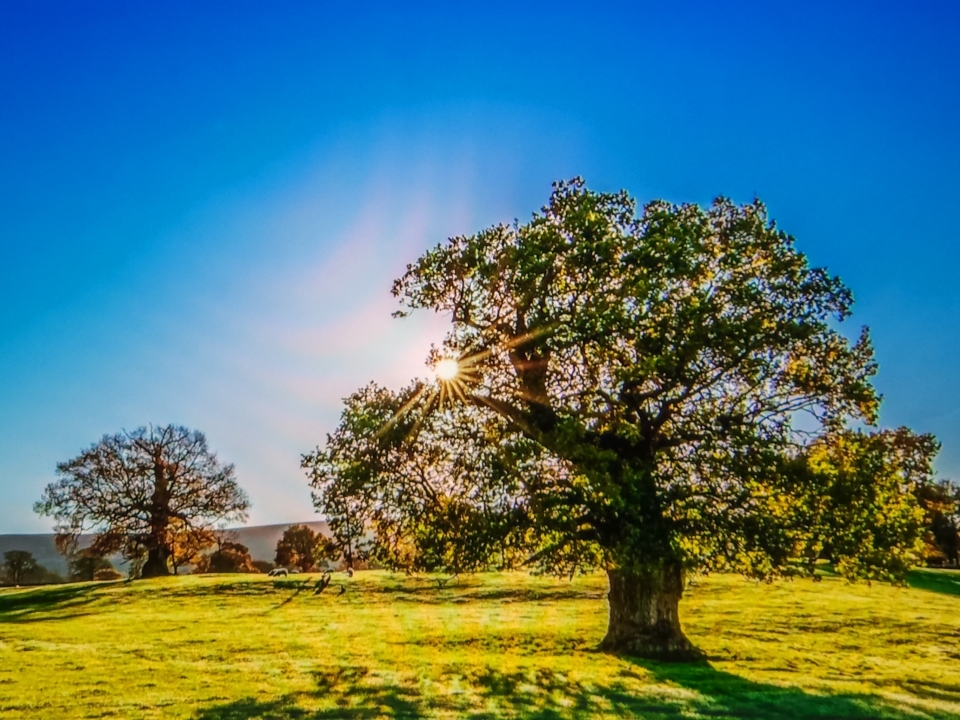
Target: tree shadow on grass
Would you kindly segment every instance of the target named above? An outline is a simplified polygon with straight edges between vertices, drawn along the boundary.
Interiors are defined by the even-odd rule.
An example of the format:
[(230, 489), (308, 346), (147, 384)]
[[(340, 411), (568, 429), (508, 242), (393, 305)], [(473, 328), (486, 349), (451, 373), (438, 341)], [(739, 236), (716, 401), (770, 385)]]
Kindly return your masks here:
[[(213, 597), (241, 597), (262, 596), (275, 594), (277, 589), (286, 589), (290, 584), (281, 585), (274, 582), (257, 581), (249, 582), (240, 582), (234, 577), (201, 584), (173, 584), (167, 585), (159, 584), (154, 590), (156, 596), (165, 598), (176, 599), (184, 598), (189, 599)], [(159, 583), (167, 582), (171, 578), (161, 578)]]
[(907, 580), (908, 585), (912, 588), (949, 595), (960, 596), (960, 570), (914, 570), (909, 573)]
[[(507, 673), (491, 667), (431, 674), (432, 693), (423, 694), (424, 681), (400, 678), (358, 667), (344, 667), (315, 672), (316, 690), (266, 701), (247, 698), (201, 710), (194, 720), (245, 720), (253, 717), (276, 720), (314, 720), (380, 718), (429, 718), (437, 715), (467, 717), (483, 720), (506, 717), (524, 720), (583, 720), (596, 717), (663, 719), (695, 718), (777, 720), (849, 719), (854, 720), (900, 720), (930, 716), (893, 706), (874, 696), (849, 694), (823, 695), (756, 682), (714, 668), (708, 664), (685, 665), (626, 660), (619, 675), (603, 684), (575, 680), (551, 670), (523, 670)], [(960, 718), (940, 713), (939, 718)]]
[(96, 590), (102, 585), (82, 584), (71, 584), (62, 586), (36, 588), (17, 592), (0, 594), (0, 623), (21, 623), (73, 618), (88, 614), (77, 610), (96, 599)]
[(566, 590), (530, 588), (497, 588), (461, 586), (446, 586), (439, 589), (436, 584), (425, 585), (387, 585), (358, 588), (362, 593), (388, 595), (392, 601), (411, 602), (423, 604), (438, 604), (480, 601), (523, 602), (542, 601), (596, 600), (606, 597), (606, 591), (589, 588), (574, 588)]
[[(412, 719), (429, 717), (427, 705), (411, 684), (370, 682), (368, 669), (358, 667), (340, 667), (332, 670), (314, 673), (317, 688), (313, 692), (286, 696), (273, 700), (264, 701), (248, 698), (205, 709), (195, 716), (196, 720), (245, 720), (251, 718), (260, 718), (274, 720), (356, 720), (382, 717)], [(334, 706), (311, 710), (303, 705), (315, 705), (319, 700)]]
[[(362, 579), (350, 579), (335, 573), (332, 585), (346, 585), (351, 595), (428, 605), (482, 601), (521, 602), (541, 601), (598, 600), (605, 597), (607, 590), (588, 587), (572, 587), (565, 589), (529, 587), (514, 587), (492, 588), (473, 578), (438, 578), (423, 576), (416, 577), (398, 576), (372, 582)], [(158, 578), (148, 581), (156, 584), (150, 589), (157, 598), (182, 598), (270, 596), (289, 591), (296, 595), (308, 588), (312, 589), (320, 576), (319, 572), (267, 579), (262, 576), (223, 575), (210, 577), (207, 582), (185, 584), (167, 583), (172, 578)]]
[(752, 681), (735, 674), (718, 670), (707, 663), (678, 664), (632, 661), (638, 667), (647, 670), (657, 682), (687, 689), (696, 693), (697, 699), (692, 704), (699, 714), (712, 717), (749, 718), (780, 720), (802, 720), (817, 718), (887, 719), (896, 720), (918, 717), (915, 711), (895, 707), (876, 696), (861, 694), (822, 694), (810, 693), (796, 687), (786, 687)]

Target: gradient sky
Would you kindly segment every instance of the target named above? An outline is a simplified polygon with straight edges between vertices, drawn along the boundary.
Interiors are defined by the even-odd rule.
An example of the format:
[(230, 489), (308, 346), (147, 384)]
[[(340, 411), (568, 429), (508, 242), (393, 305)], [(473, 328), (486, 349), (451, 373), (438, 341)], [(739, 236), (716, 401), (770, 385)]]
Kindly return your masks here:
[(48, 3), (0, 2), (0, 533), (49, 531), (31, 508), (61, 462), (110, 431), (172, 421), (201, 429), (252, 497), (251, 523), (307, 520), (314, 515), (298, 459), (335, 426), (342, 397), (371, 379), (395, 386), (422, 372), (426, 348), (443, 335), (442, 317), (391, 318), (390, 281), (425, 248), (449, 236), (528, 216), (548, 199), (551, 181), (581, 174), (595, 190), (628, 189), (637, 199), (707, 202), (721, 193), (743, 203), (758, 195), (816, 265), (826, 265), (852, 286), (857, 302), (848, 332), (871, 326), (881, 368), (882, 424), (935, 433), (943, 441), (940, 474), (960, 479), (960, 293), (955, 289), (960, 261), (960, 3), (885, 3), (632, 3), (456, 4), (391, 8), (362, 3)]

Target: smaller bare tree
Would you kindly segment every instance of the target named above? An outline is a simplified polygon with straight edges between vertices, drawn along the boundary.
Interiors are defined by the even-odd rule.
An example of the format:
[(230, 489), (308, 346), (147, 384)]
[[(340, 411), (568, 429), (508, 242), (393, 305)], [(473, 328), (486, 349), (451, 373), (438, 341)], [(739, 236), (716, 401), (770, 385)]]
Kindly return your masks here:
[(208, 446), (203, 433), (168, 424), (165, 428), (152, 426), (105, 436), (76, 457), (57, 466), (59, 480), (47, 486), (41, 499), (34, 507), (37, 512), (54, 518), (59, 548), (75, 548), (78, 537), (84, 531), (94, 531), (93, 551), (101, 556), (121, 552), (130, 559), (145, 557), (141, 571), (143, 577), (170, 575), (172, 562), (176, 565), (176, 538), (186, 533), (198, 538), (224, 522), (244, 520), (250, 502), (235, 481), (233, 465), (221, 463)]

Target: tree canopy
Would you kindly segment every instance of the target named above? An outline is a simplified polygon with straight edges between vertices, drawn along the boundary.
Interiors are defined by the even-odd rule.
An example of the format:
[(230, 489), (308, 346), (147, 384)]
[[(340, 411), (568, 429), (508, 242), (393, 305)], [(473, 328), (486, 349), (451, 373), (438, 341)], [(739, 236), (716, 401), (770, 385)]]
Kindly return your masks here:
[(192, 535), (196, 538), (217, 524), (244, 519), (249, 505), (247, 497), (234, 480), (234, 466), (222, 463), (208, 447), (204, 433), (173, 425), (162, 427), (152, 426), (105, 436), (73, 459), (57, 464), (59, 480), (48, 485), (35, 508), (37, 512), (54, 518), (61, 547), (69, 548), (84, 531), (92, 531), (95, 535), (91, 550), (103, 556), (120, 550), (129, 558), (145, 558), (141, 573), (144, 577), (169, 574), (171, 554), (179, 551), (175, 544), (178, 538)]
[[(523, 563), (558, 573), (603, 566), (610, 580), (610, 622), (604, 647), (645, 655), (684, 657), (697, 654), (680, 629), (678, 610), (685, 570), (731, 568), (760, 577), (809, 570), (827, 548), (849, 576), (890, 575), (908, 566), (915, 541), (916, 502), (909, 490), (929, 480), (935, 440), (903, 430), (891, 435), (844, 430), (876, 423), (880, 400), (870, 381), (878, 368), (866, 328), (850, 339), (840, 329), (852, 310), (852, 294), (839, 278), (811, 265), (790, 237), (769, 220), (762, 202), (737, 205), (722, 197), (708, 207), (654, 201), (639, 209), (627, 193), (595, 193), (577, 179), (556, 184), (549, 203), (526, 224), (500, 225), (438, 245), (410, 266), (392, 289), (408, 311), (425, 308), (451, 317), (451, 332), (429, 360), (439, 371), (435, 380), (418, 380), (396, 394), (372, 384), (348, 398), (340, 426), (317, 451), (304, 457), (318, 506), (342, 544), (367, 542), (368, 551), (394, 566), (456, 570)], [(854, 514), (862, 532), (842, 543), (846, 514)], [(904, 506), (887, 519), (878, 508), (886, 502)], [(845, 507), (848, 496), (864, 502)]]
[(247, 546), (241, 543), (231, 540), (220, 539), (216, 550), (206, 555), (202, 555), (198, 558), (194, 569), (195, 573), (257, 573), (261, 571), (255, 566)]
[(926, 514), (928, 529), (924, 536), (925, 545), (923, 554), (926, 560), (932, 564), (957, 566), (960, 562), (960, 484), (945, 479), (935, 484), (928, 484), (920, 489), (920, 500)]
[(277, 541), (275, 560), (277, 566), (284, 567), (297, 567), (303, 572), (308, 572), (323, 560), (333, 559), (339, 554), (333, 543), (321, 533), (315, 531), (307, 525), (295, 524), (285, 529), (283, 536)]
[(935, 486), (931, 464), (940, 446), (931, 435), (917, 435), (904, 428), (869, 433), (848, 431), (834, 432), (814, 440), (784, 473), (783, 497), (788, 497), (789, 519), (784, 525), (791, 534), (793, 554), (805, 559), (809, 572), (818, 558), (828, 558), (840, 573), (849, 578), (871, 578), (899, 581), (916, 564), (923, 552), (923, 535), (930, 522), (920, 500)]
[(14, 585), (20, 585), (43, 570), (31, 552), (20, 550), (11, 550), (4, 553), (3, 562), (0, 566), (0, 578), (6, 583)]
[(106, 558), (101, 556), (92, 548), (86, 548), (71, 554), (68, 559), (68, 579), (73, 582), (83, 582), (97, 580), (97, 574), (103, 571), (115, 571), (112, 563)]
[(177, 574), (180, 568), (186, 565), (192, 565), (198, 562), (203, 552), (217, 544), (217, 537), (216, 532), (208, 527), (194, 527), (177, 518), (170, 521), (169, 530), (170, 549), (169, 560), (173, 573)]

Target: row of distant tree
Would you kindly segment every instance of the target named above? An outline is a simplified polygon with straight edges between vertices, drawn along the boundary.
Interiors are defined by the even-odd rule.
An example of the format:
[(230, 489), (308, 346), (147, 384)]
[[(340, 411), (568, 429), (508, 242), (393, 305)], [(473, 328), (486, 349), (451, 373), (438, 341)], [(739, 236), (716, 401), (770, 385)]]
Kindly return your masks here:
[[(253, 560), (247, 547), (234, 539), (232, 533), (213, 531), (192, 534), (189, 543), (174, 541), (170, 564), (173, 574), (187, 567), (194, 573), (266, 573), (277, 567), (304, 572), (326, 568), (340, 559), (340, 553), (334, 540), (305, 525), (292, 525), (286, 529), (276, 545), (275, 561)], [(108, 559), (91, 547), (73, 551), (67, 558), (68, 570), (66, 577), (39, 564), (31, 552), (20, 550), (7, 551), (0, 566), (0, 584), (20, 586), (68, 582), (117, 580), (123, 576)], [(139, 569), (134, 561), (130, 566), (129, 577), (139, 577)]]
[[(296, 568), (303, 572), (338, 561), (354, 566), (372, 558), (373, 552), (360, 541), (345, 542), (318, 532), (305, 525), (289, 526), (278, 541), (274, 562), (253, 559), (247, 547), (214, 525), (228, 517), (240, 518), (247, 501), (232, 479), (232, 466), (221, 466), (207, 449), (201, 433), (171, 426), (163, 429), (146, 428), (106, 438), (78, 458), (59, 467), (74, 472), (95, 461), (99, 470), (134, 464), (125, 454), (135, 448), (148, 447), (155, 464), (168, 464), (171, 457), (183, 464), (207, 469), (208, 477), (192, 477), (190, 502), (179, 502), (180, 492), (157, 493), (155, 469), (141, 461), (142, 478), (130, 472), (123, 483), (114, 484), (109, 493), (102, 490), (103, 478), (83, 473), (81, 483), (74, 474), (49, 487), (40, 507), (73, 522), (74, 532), (59, 530), (56, 544), (66, 557), (68, 569), (65, 577), (43, 566), (26, 550), (7, 551), (0, 569), (0, 583), (15, 585), (44, 584), (71, 581), (109, 580), (121, 577), (107, 556), (119, 551), (128, 562), (130, 577), (143, 577), (157, 568), (148, 566), (151, 547), (160, 547), (167, 572), (176, 574), (185, 567), (196, 573), (245, 573), (267, 572), (275, 567)], [(923, 513), (922, 562), (937, 567), (960, 565), (960, 484), (942, 482), (919, 485), (916, 498)], [(139, 510), (138, 498), (147, 496), (166, 501), (167, 528), (155, 532), (163, 541), (151, 537), (150, 518)], [(96, 521), (99, 517), (111, 517), (115, 523), (108, 531), (95, 534), (92, 545), (79, 549), (77, 544), (82, 522)], [(176, 462), (168, 483), (177, 481)]]
[(109, 560), (90, 552), (80, 551), (68, 558), (68, 569), (66, 577), (41, 565), (30, 552), (16, 549), (5, 552), (0, 567), (0, 584), (11, 585), (35, 585), (98, 580), (114, 580), (122, 577)]

